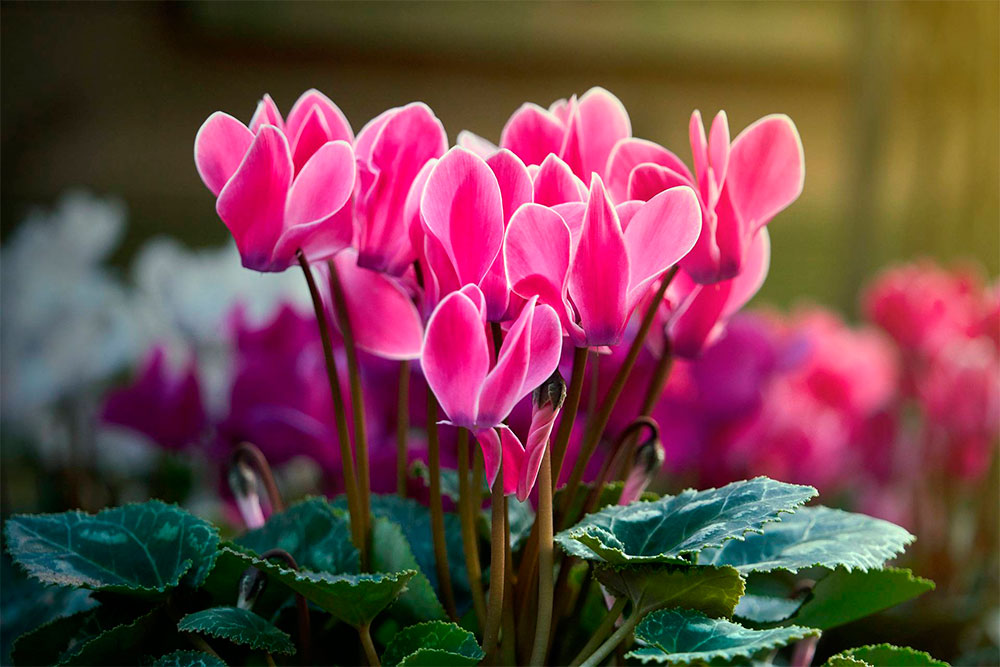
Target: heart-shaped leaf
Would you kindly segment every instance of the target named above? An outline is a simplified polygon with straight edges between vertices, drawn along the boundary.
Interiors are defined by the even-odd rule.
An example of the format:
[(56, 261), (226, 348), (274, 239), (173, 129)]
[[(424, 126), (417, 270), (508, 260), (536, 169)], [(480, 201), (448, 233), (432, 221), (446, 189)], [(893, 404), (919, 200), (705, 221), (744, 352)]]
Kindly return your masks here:
[(195, 632), (205, 634), (241, 645), (246, 645), (253, 649), (262, 650), (272, 653), (294, 654), (296, 649), (289, 635), (252, 611), (236, 607), (213, 607), (187, 615), (178, 622), (178, 630), (185, 632)]
[(338, 619), (356, 627), (368, 624), (377, 615), (396, 599), (400, 593), (406, 589), (407, 582), (416, 574), (415, 570), (390, 573), (334, 575), (303, 570), (295, 571), (287, 568), (275, 561), (266, 561), (253, 554), (223, 546), (222, 551), (234, 554), (248, 565), (255, 567), (274, 579), (280, 581)]
[(683, 567), (653, 564), (624, 567), (597, 567), (594, 572), (598, 580), (617, 597), (626, 596), (641, 615), (663, 607), (681, 607), (698, 610), (712, 616), (730, 616), (744, 591), (744, 583), (738, 572), (732, 567)]
[(765, 595), (758, 595), (747, 593), (739, 601), (734, 612), (735, 616), (759, 625), (765, 625), (776, 624), (791, 618), (803, 604), (803, 598), (788, 598)]
[(417, 571), (393, 607), (394, 612), (398, 609), (411, 620), (423, 621), (444, 619), (447, 615), (426, 576), (419, 570), (419, 566), (401, 527), (395, 523), (384, 519), (376, 518), (373, 525), (373, 566), (376, 570), (390, 572), (406, 570)]
[(766, 525), (761, 534), (748, 534), (743, 541), (729, 541), (720, 548), (706, 549), (698, 554), (698, 564), (731, 565), (743, 573), (782, 570), (793, 572), (813, 566), (866, 570), (883, 566), (886, 561), (902, 552), (914, 537), (904, 529), (891, 523), (860, 514), (819, 506), (802, 508), (778, 522)]
[(258, 529), (248, 532), (234, 541), (260, 555), (273, 548), (283, 549), (293, 556), (300, 567), (310, 570), (334, 574), (355, 573), (359, 571), (359, 553), (351, 541), (349, 521), (343, 512), (333, 507), (323, 498), (311, 498), (292, 506), (283, 512), (269, 517), (265, 525)]
[(187, 650), (181, 650), (162, 656), (153, 663), (153, 667), (226, 667), (225, 663), (217, 657), (204, 652)]
[[(614, 481), (602, 485), (592, 511), (596, 511), (618, 503), (624, 488), (624, 481)], [(567, 517), (578, 518), (582, 512), (584, 504), (593, 492), (594, 482), (588, 482), (580, 485), (569, 508), (565, 513)], [(562, 487), (555, 492), (553, 499), (553, 506), (560, 509), (565, 501), (566, 487)], [(643, 492), (639, 499), (643, 501), (655, 501), (661, 497), (651, 492)]]
[(58, 665), (91, 665), (137, 664), (142, 655), (175, 648), (177, 635), (174, 625), (164, 608), (160, 606), (128, 623), (124, 623), (110, 628), (85, 641), (74, 645), (60, 657)]
[(635, 638), (649, 645), (630, 652), (626, 657), (633, 657), (645, 662), (682, 664), (689, 663), (709, 663), (713, 661), (729, 661), (741, 658), (750, 658), (759, 654), (820, 633), (813, 629), (793, 626), (764, 630), (753, 630), (724, 619), (713, 619), (699, 612), (685, 609), (664, 609), (653, 612), (642, 619), (635, 630)]
[(48, 583), (119, 592), (148, 594), (161, 593), (182, 583), (194, 587), (199, 587), (213, 566), (219, 538), (216, 529), (210, 524), (177, 507), (156, 500), (104, 510), (95, 515), (75, 511), (58, 514), (13, 516), (6, 523), (7, 546), (15, 561), (33, 577)]
[(588, 516), (571, 528), (558, 534), (555, 539), (569, 554), (585, 559), (619, 564), (644, 562), (687, 563), (686, 557), (712, 547), (721, 547), (726, 541), (742, 539), (747, 532), (759, 532), (766, 523), (780, 520), (779, 514), (793, 511), (817, 493), (812, 487), (781, 483), (762, 476), (751, 480), (736, 482), (720, 488), (701, 491), (687, 490), (676, 496), (667, 496), (652, 502), (634, 502), (629, 505), (608, 507)]
[(948, 667), (947, 663), (936, 659), (927, 653), (906, 647), (899, 647), (888, 644), (879, 644), (860, 647), (848, 650), (831, 657), (825, 667), (846, 667), (850, 665), (868, 665), (872, 667)]
[(382, 657), (382, 663), (385, 667), (404, 666), (436, 666), (443, 667), (477, 665), (485, 656), (472, 633), (453, 623), (434, 621), (410, 626), (399, 631), (389, 643)]

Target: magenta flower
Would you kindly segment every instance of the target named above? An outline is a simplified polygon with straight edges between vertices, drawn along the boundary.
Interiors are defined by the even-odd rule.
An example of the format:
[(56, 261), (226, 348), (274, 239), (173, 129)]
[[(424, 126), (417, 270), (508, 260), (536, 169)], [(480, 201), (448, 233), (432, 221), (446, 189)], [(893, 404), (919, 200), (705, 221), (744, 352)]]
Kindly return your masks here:
[(749, 248), (758, 231), (799, 196), (804, 184), (804, 160), (801, 141), (794, 123), (785, 115), (767, 116), (750, 125), (730, 143), (728, 122), (724, 111), (716, 116), (707, 139), (699, 111), (692, 113), (689, 129), (695, 168), (694, 175), (675, 154), (651, 142), (637, 139), (625, 139), (618, 144), (609, 159), (606, 176), (612, 196), (617, 202), (632, 199), (645, 200), (669, 187), (688, 184), (696, 190), (702, 210), (703, 228), (697, 244), (680, 264), (694, 281), (705, 284), (731, 279), (739, 274)]
[(663, 332), (663, 335), (651, 335), (647, 340), (657, 355), (661, 354), (665, 343), (665, 337), (669, 339), (672, 354), (684, 358), (695, 358), (722, 334), (730, 317), (741, 309), (759, 290), (767, 275), (770, 259), (770, 243), (767, 229), (762, 229), (749, 247), (742, 272), (734, 278), (712, 284), (699, 284), (683, 270), (675, 276), (657, 313), (657, 318), (654, 322), (654, 331)]
[(447, 149), (447, 137), (443, 126), (426, 104), (412, 103), (402, 107), (389, 109), (370, 121), (360, 132), (355, 143), (358, 173), (354, 207), (358, 223), (358, 262), (361, 267), (400, 276), (416, 259), (417, 253), (410, 241), (409, 224), (405, 211), (407, 199), (421, 171), (428, 162), (442, 156)]
[(600, 177), (595, 174), (592, 178), (587, 203), (570, 203), (550, 208), (536, 204), (522, 206), (511, 219), (504, 243), (504, 255), (509, 283), (513, 292), (524, 298), (539, 297), (539, 301), (554, 307), (564, 328), (576, 346), (618, 345), (630, 316), (650, 285), (690, 250), (698, 236), (701, 223), (697, 199), (689, 187), (679, 187), (665, 191), (645, 202), (629, 202), (615, 207), (608, 198)]
[[(511, 150), (527, 165), (541, 165), (550, 154), (556, 155), (569, 166), (573, 173), (584, 182), (589, 182), (592, 173), (604, 174), (612, 150), (618, 142), (631, 136), (631, 124), (627, 111), (618, 98), (603, 88), (593, 87), (577, 100), (575, 95), (568, 100), (562, 99), (553, 103), (548, 110), (531, 103), (525, 103), (509, 119), (501, 134), (500, 147)], [(467, 143), (477, 143), (466, 138)]]
[(423, 255), (429, 275), (424, 276), (429, 303), (433, 305), (446, 295), (470, 284), (479, 286), (486, 301), (488, 320), (496, 322), (504, 320), (510, 303), (510, 298), (501, 248), (507, 223), (517, 208), (532, 199), (532, 185), (527, 169), (512, 152), (502, 150), (485, 160), (462, 148), (457, 147), (452, 149), (430, 169), (420, 202)]
[(284, 123), (271, 98), (265, 95), (248, 127), (222, 111), (212, 114), (200, 128), (195, 140), (195, 163), (204, 183), (217, 197), (216, 210), (235, 240), (245, 267), (262, 272), (283, 271), (296, 261), (296, 252), (301, 249), (311, 260), (325, 260), (352, 243), (353, 229), (349, 202), (354, 186), (356, 172), (350, 127), (337, 107), (315, 90), (302, 95)]
[(136, 378), (130, 385), (111, 391), (105, 399), (100, 418), (106, 423), (119, 425), (142, 434), (161, 447), (168, 449), (179, 449), (198, 442), (203, 435), (207, 424), (196, 366), (193, 359), (175, 375), (167, 366), (165, 348), (158, 346), (152, 349), (142, 364)]
[(558, 319), (552, 308), (530, 299), (506, 334), (498, 355), (494, 360), (487, 322), (487, 305), (483, 292), (473, 284), (445, 297), (434, 311), (427, 325), (421, 361), (426, 380), (452, 425), (472, 430), (482, 447), (488, 480), (491, 485), (498, 474), (502, 461), (505, 467), (504, 492), (509, 495), (517, 491), (522, 471), (526, 471), (524, 446), (503, 423), (515, 404), (551, 375), (558, 365), (561, 349), (561, 334)]

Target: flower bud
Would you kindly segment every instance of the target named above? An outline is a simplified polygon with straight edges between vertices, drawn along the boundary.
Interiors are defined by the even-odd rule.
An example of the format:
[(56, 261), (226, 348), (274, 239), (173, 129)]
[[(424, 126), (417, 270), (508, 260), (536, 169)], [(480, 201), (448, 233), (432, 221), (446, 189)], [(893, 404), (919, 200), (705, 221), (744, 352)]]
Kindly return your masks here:
[(537, 410), (550, 404), (555, 412), (560, 410), (565, 400), (567, 393), (566, 383), (557, 369), (542, 384), (533, 391), (532, 398), (533, 405)]
[(632, 463), (628, 472), (619, 502), (620, 505), (626, 505), (639, 499), (642, 493), (648, 486), (662, 466), (665, 460), (665, 451), (660, 440), (658, 430), (651, 430), (649, 437), (636, 448)]
[(264, 525), (265, 521), (263, 510), (261, 506), (257, 476), (250, 465), (242, 458), (238, 456), (232, 460), (228, 473), (228, 481), (239, 511), (248, 529), (252, 530)]

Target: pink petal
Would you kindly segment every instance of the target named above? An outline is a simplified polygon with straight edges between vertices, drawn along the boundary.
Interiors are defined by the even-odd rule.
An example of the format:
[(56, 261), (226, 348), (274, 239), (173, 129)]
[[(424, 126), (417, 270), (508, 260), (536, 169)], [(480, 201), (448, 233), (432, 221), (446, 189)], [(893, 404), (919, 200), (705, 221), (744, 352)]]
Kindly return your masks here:
[(570, 202), (553, 206), (552, 209), (561, 216), (571, 233), (572, 247), (571, 256), (575, 251), (577, 246), (582, 232), (587, 205), (585, 201), (583, 202)]
[(523, 446), (510, 429), (504, 426), (499, 428), (500, 434), (493, 428), (477, 430), (475, 434), (484, 455), (485, 471), (488, 484), (491, 488), (500, 470), (502, 461), (504, 473), (503, 485), (504, 495), (510, 495), (516, 492), (524, 456)]
[(731, 280), (718, 283), (706, 285), (696, 285), (681, 306), (673, 315), (668, 325), (668, 333), (671, 343), (671, 350), (677, 356), (683, 358), (697, 358), (719, 321), (731, 290)]
[(501, 134), (500, 147), (509, 149), (519, 157), (527, 165), (541, 164), (549, 153), (558, 153), (562, 145), (566, 126), (555, 115), (532, 103), (524, 103), (508, 120)]
[[(536, 305), (531, 328), (529, 345), (530, 359), (527, 373), (523, 382), (522, 393), (526, 395), (533, 391), (545, 381), (558, 367), (562, 351), (562, 331), (556, 310), (545, 304)], [(530, 304), (525, 304), (525, 309)]]
[(554, 154), (550, 154), (544, 160), (534, 178), (534, 202), (547, 206), (552, 206), (568, 202), (581, 202), (586, 200), (587, 189), (583, 182), (575, 176), (569, 166)]
[(397, 279), (357, 266), (357, 253), (351, 249), (339, 254), (333, 259), (342, 283), (353, 330), (359, 347), (377, 356), (388, 359), (415, 359), (420, 356), (423, 340), (423, 327), (419, 313), (412, 299)]
[(694, 171), (698, 184), (702, 188), (701, 193), (704, 199), (707, 181), (706, 174), (709, 166), (708, 143), (701, 115), (699, 110), (694, 110), (689, 122), (689, 138), (693, 157)]
[[(424, 230), (419, 208), (424, 188), (431, 171), (438, 161), (433, 159), (427, 162), (415, 178), (404, 204), (403, 213), (408, 232), (411, 247), (417, 260), (423, 265), (427, 264), (426, 258), (424, 254)], [(394, 270), (387, 272), (397, 276), (409, 267), (402, 264), (408, 259), (410, 253), (401, 253), (398, 257), (391, 260), (390, 264)], [(359, 264), (367, 264), (359, 259)]]
[[(355, 211), (360, 223), (358, 238), (360, 261), (363, 267), (399, 274), (415, 257), (415, 252), (411, 245), (405, 210), (406, 201), (413, 183), (427, 161), (441, 156), (447, 148), (447, 141), (443, 126), (428, 107), (421, 103), (412, 103), (385, 117), (372, 121), (359, 136), (358, 160), (360, 177)], [(373, 128), (378, 128), (374, 139), (370, 139)], [(367, 150), (370, 141), (370, 153), (366, 157), (362, 150)]]
[(514, 406), (525, 395), (522, 391), (530, 360), (531, 327), (534, 315), (536, 299), (531, 299), (504, 337), (495, 366), (488, 374), (482, 386), (477, 420), (479, 426), (497, 426), (507, 417)]
[(254, 139), (253, 133), (238, 120), (222, 112), (215, 112), (203, 123), (195, 138), (194, 156), (197, 169), (203, 181), (216, 197), (238, 168)]
[(269, 94), (265, 94), (257, 106), (254, 114), (250, 121), (249, 128), (252, 133), (257, 134), (260, 129), (263, 125), (272, 125), (283, 131), (285, 128), (283, 119), (276, 105)]
[(217, 212), (233, 236), (245, 267), (260, 271), (284, 270), (287, 266), (271, 266), (270, 259), (276, 243), (283, 230), (284, 211), (293, 169), (287, 141), (281, 131), (271, 125), (264, 125), (257, 134), (238, 169), (220, 192), (216, 206)]
[(733, 205), (747, 225), (748, 231), (752, 232), (768, 222), (771, 218), (790, 204), (801, 194), (804, 182), (804, 155), (800, 137), (794, 123), (786, 115), (770, 115), (757, 121), (748, 127), (733, 141), (725, 187), (732, 198)]
[(533, 201), (533, 187), (532, 180), (523, 162), (511, 151), (504, 149), (500, 149), (484, 160), (493, 172), (500, 188), (503, 205), (503, 217), (505, 224), (509, 221), (514, 212), (523, 204)]
[(453, 292), (443, 299), (434, 310), (427, 324), (421, 358), (421, 362), (426, 381), (451, 421), (458, 426), (470, 428), (476, 424), (480, 391), (489, 370), (490, 358), (483, 314), (477, 304), (463, 292)]
[(723, 312), (723, 317), (728, 318), (743, 307), (758, 292), (765, 280), (769, 269), (770, 255), (770, 244), (769, 235), (765, 227), (758, 232), (748, 248), (742, 266), (740, 274), (732, 280), (732, 290)]
[(617, 345), (620, 341), (627, 320), (626, 297), (628, 289), (629, 261), (624, 238), (617, 215), (606, 194), (599, 176), (594, 174), (591, 181), (590, 196), (585, 213), (582, 234), (570, 267), (568, 284), (570, 297), (579, 315), (579, 323), (585, 333), (586, 346)]
[(474, 153), (485, 160), (491, 156), (499, 150), (497, 146), (488, 140), (472, 132), (463, 130), (458, 133), (456, 141), (456, 145), (466, 149)]
[(717, 184), (725, 182), (730, 152), (730, 136), (726, 111), (720, 110), (713, 121), (708, 140), (708, 153), (710, 165)]
[(316, 107), (309, 111), (301, 125), (298, 134), (294, 136), (292, 146), (293, 163), (297, 172), (300, 170), (309, 159), (322, 145), (331, 140), (331, 132), (325, 119)]
[(340, 210), (351, 196), (355, 185), (356, 169), (353, 150), (346, 141), (332, 141), (323, 145), (308, 161), (294, 180), (289, 191), (285, 212), (286, 225), (295, 226), (323, 220)]
[(601, 87), (593, 87), (582, 96), (570, 119), (566, 145), (562, 148), (561, 155), (577, 176), (587, 182), (592, 173), (605, 174), (611, 152), (615, 145), (621, 140), (631, 136), (631, 125), (627, 111), (619, 99)]
[(355, 153), (360, 164), (367, 164), (370, 158), (375, 143), (382, 129), (389, 120), (400, 112), (401, 108), (392, 108), (383, 112), (366, 123), (359, 132), (355, 139), (354, 143)]
[(615, 209), (619, 219), (623, 232), (627, 229), (632, 219), (639, 210), (644, 206), (645, 202), (637, 200), (628, 200), (615, 205)]
[(322, 116), (329, 131), (328, 141), (343, 140), (353, 144), (354, 135), (349, 122), (338, 106), (322, 93), (314, 89), (310, 89), (301, 95), (293, 105), (288, 115), (285, 130), (286, 134), (292, 142), (296, 143), (303, 124), (308, 115), (314, 110)]
[(693, 188), (682, 186), (664, 191), (651, 199), (637, 211), (624, 231), (624, 238), (631, 270), (629, 279), (628, 312), (632, 309), (652, 282), (688, 253), (697, 241), (701, 228), (701, 209)]
[(570, 323), (564, 296), (570, 257), (571, 242), (570, 231), (561, 217), (553, 210), (537, 204), (527, 204), (517, 211), (508, 225), (503, 248), (507, 280), (513, 292), (527, 299), (537, 295), (540, 301), (553, 306), (567, 328)]
[(527, 498), (535, 484), (544, 452), (549, 443), (549, 439), (557, 412), (550, 403), (540, 409), (533, 410), (525, 451), (524, 464), (520, 472), (517, 491), (517, 499), (523, 502)]
[(681, 186), (692, 186), (696, 184), (684, 175), (668, 167), (650, 163), (644, 163), (635, 167), (629, 176), (628, 185), (628, 199), (647, 201), (656, 195), (668, 189)]
[(426, 227), (440, 242), (453, 266), (461, 284), (470, 283), (479, 284), (500, 251), (504, 232), (502, 197), (497, 180), (489, 166), (479, 157), (464, 149), (455, 146), (436, 165), (429, 176), (421, 203), (421, 212)]
[(675, 154), (653, 142), (636, 138), (627, 138), (618, 142), (612, 150), (609, 160), (605, 178), (609, 194), (615, 202), (621, 202), (634, 197), (629, 191), (629, 180), (633, 169), (644, 163), (653, 163), (669, 169), (687, 179), (687, 184), (693, 183), (694, 179), (687, 167)]

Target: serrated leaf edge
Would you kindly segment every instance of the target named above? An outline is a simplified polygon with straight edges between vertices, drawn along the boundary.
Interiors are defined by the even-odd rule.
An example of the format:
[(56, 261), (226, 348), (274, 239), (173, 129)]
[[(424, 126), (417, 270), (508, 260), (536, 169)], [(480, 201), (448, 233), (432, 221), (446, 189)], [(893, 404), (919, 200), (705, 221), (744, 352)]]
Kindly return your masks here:
[[(278, 633), (287, 643), (287, 647), (275, 648), (269, 643), (263, 643), (256, 641), (260, 634), (255, 634), (250, 641), (236, 640), (232, 635), (218, 632), (209, 627), (182, 627), (185, 621), (193, 616), (217, 609), (220, 607), (210, 607), (186, 615), (177, 622), (178, 631), (206, 634), (213, 637), (226, 640), (238, 645), (244, 645), (256, 650), (266, 650), (272, 653), (281, 653), (294, 656), (296, 650), (290, 635), (279, 628), (263, 617), (249, 610), (245, 610), (261, 619), (264, 623)], [(238, 609), (238, 607), (221, 607), (225, 609)]]

